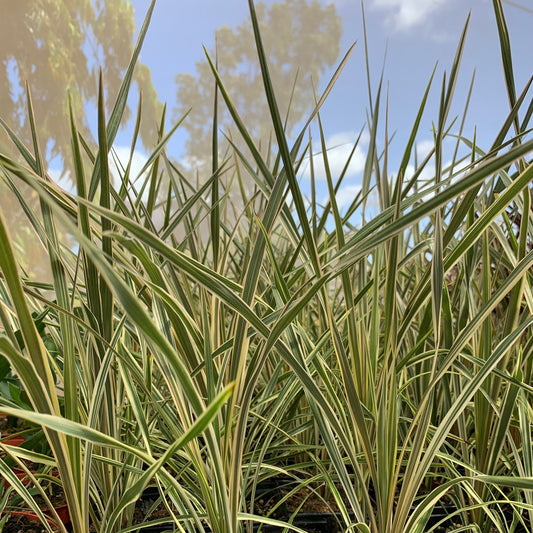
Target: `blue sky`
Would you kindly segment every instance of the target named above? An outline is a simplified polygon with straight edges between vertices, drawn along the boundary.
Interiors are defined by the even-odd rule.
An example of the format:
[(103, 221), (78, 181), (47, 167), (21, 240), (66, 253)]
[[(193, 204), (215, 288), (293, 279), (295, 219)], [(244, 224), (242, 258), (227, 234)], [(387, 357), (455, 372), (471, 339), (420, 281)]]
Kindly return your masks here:
[[(391, 147), (391, 170), (395, 167), (394, 155), (399, 159), (433, 68), (438, 61), (436, 76), (419, 136), (419, 149), (423, 153), (432, 142), (431, 122), (437, 118), (438, 104), (443, 74), (450, 68), (462, 29), (469, 13), (471, 18), (462, 65), (451, 116), (462, 114), (472, 76), (475, 69), (475, 82), (464, 134), (471, 138), (476, 124), (478, 145), (488, 148), (508, 112), (508, 104), (501, 64), (496, 24), (491, 0), (365, 0), (365, 11), (371, 68), (372, 90), (376, 90), (386, 49), (384, 80), (389, 96), (389, 132), (397, 132)], [(150, 28), (140, 57), (151, 69), (153, 81), (160, 97), (171, 109), (175, 104), (176, 92), (175, 75), (180, 72), (194, 73), (196, 62), (203, 58), (202, 44), (211, 49), (214, 41), (214, 30), (225, 24), (233, 28), (248, 18), (248, 2), (244, 0), (158, 0)], [(359, 0), (334, 0), (335, 5), (343, 24), (341, 55), (357, 40), (357, 45), (345, 69), (323, 109), (322, 117), (329, 146), (338, 146), (331, 154), (332, 165), (340, 169), (356, 134), (364, 124), (369, 106), (365, 69), (361, 4)], [(519, 92), (533, 72), (533, 2), (528, 0), (503, 3), (509, 28)], [(364, 141), (355, 158), (351, 174), (341, 195), (349, 195), (356, 191), (365, 153)], [(138, 29), (142, 22), (150, 0), (133, 0)], [(182, 153), (184, 134), (179, 132), (169, 147), (170, 154), (176, 158)], [(117, 140), (117, 146), (128, 145), (129, 139), (125, 131)], [(321, 79), (325, 85), (333, 70)], [(139, 165), (143, 158), (139, 153)]]

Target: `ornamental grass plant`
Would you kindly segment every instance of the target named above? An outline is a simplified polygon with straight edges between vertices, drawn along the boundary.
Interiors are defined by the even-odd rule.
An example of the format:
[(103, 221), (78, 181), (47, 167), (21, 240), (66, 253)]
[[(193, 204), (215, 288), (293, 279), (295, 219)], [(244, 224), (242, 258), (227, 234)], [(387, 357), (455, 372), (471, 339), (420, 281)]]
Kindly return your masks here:
[[(13, 475), (7, 459), (57, 468), (75, 533), (136, 531), (166, 521), (176, 531), (234, 533), (275, 526), (301, 532), (296, 515), (313, 498), (332, 510), (338, 532), (409, 533), (436, 531), (511, 532), (530, 531), (533, 517), (533, 453), (531, 429), (533, 381), (533, 231), (530, 120), (533, 108), (527, 87), (515, 87), (508, 33), (500, 0), (493, 2), (510, 105), (509, 115), (485, 150), (449, 115), (468, 29), (466, 22), (451, 67), (439, 86), (434, 73), (427, 84), (399, 166), (391, 171), (386, 111), (380, 86), (371, 97), (366, 128), (370, 138), (360, 192), (346, 210), (340, 211), (336, 198), (350, 160), (341, 175), (332, 175), (319, 111), (355, 47), (351, 47), (295, 140), (287, 138), (271, 81), (254, 5), (250, 0), (250, 15), (275, 137), (269, 157), (263, 158), (218, 75), (215, 60), (208, 57), (217, 89), (213, 117), (212, 173), (197, 184), (167, 153), (166, 145), (182, 121), (167, 129), (164, 112), (155, 146), (138, 178), (130, 173), (143, 109), (140, 98), (129, 163), (121, 170), (118, 184), (111, 179), (112, 146), (124, 111), (133, 71), (156, 2), (151, 3), (120, 92), (108, 118), (102, 88), (98, 105), (98, 143), (93, 147), (77, 129), (74, 113), (70, 114), (75, 191), (66, 191), (48, 178), (28, 87), (27, 100), (34, 145), (26, 147), (2, 120), (20, 157), (0, 152), (0, 176), (19, 199), (35, 237), (48, 252), (53, 281), (31, 280), (19, 269), (5, 223), (6, 213), (0, 214), (0, 352), (27, 396), (27, 404), (2, 397), (1, 410), (43, 428), (48, 447), (38, 452), (1, 444), (0, 472), (10, 488), (41, 516), (44, 529), (53, 531), (34, 499), (35, 489), (48, 499), (41, 480), (35, 477), (31, 489)], [(311, 153), (310, 125), (318, 132), (329, 195), (324, 205), (318, 204), (312, 171), (310, 201), (299, 184), (298, 172)], [(409, 173), (429, 91), (441, 91), (440, 106), (434, 112), (434, 149)], [(246, 156), (237, 144), (220, 156), (216, 109), (223, 104), (229, 110), (245, 144)], [(147, 486), (156, 486), (168, 516), (134, 524), (133, 507)], [(261, 507), (261, 485), (279, 479), (289, 487), (270, 509)], [(21, 190), (22, 184), (39, 198), (40, 212), (33, 212)], [(301, 502), (289, 514), (281, 515), (283, 505), (299, 493)], [(448, 162), (443, 145), (453, 139), (454, 155)], [(222, 184), (236, 182), (240, 197)], [(8, 510), (9, 496), (5, 491), (0, 502)], [(60, 532), (67, 530), (53, 514)]]

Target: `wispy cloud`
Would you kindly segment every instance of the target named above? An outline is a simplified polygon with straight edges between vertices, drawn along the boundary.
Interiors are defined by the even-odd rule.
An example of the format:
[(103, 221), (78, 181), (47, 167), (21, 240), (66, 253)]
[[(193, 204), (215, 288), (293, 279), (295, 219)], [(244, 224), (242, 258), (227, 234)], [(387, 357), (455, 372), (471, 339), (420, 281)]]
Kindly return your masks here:
[[(341, 174), (349, 158), (350, 154), (353, 149), (356, 136), (354, 133), (346, 132), (333, 135), (326, 140), (327, 154), (328, 164), (334, 183)], [(346, 175), (348, 177), (360, 173), (364, 167), (366, 155), (366, 151), (365, 147), (368, 142), (368, 135), (363, 135), (349, 163)], [(323, 152), (313, 153), (313, 167), (314, 175), (316, 180), (326, 180), (326, 173)], [(303, 164), (301, 176), (306, 179), (310, 179), (311, 175), (311, 166), (309, 157)]]
[[(110, 153), (109, 160), (111, 173), (113, 174), (115, 187), (120, 185), (120, 176), (123, 176), (130, 157), (131, 149), (127, 146), (113, 146), (113, 153)], [(143, 153), (136, 150), (133, 154), (130, 171), (129, 180), (134, 182), (136, 187), (142, 187), (142, 180), (145, 176), (139, 179), (139, 174), (148, 159)]]
[(421, 159), (425, 158), (434, 147), (435, 145), (433, 140), (424, 140), (416, 142), (416, 151), (419, 158), (420, 159)]
[(342, 211), (345, 208), (349, 207), (360, 192), (361, 190), (361, 185), (357, 184), (344, 186), (337, 192), (336, 199), (338, 208)]
[[(123, 176), (130, 157), (130, 147), (126, 146), (116, 146), (115, 144), (109, 154), (109, 167), (114, 187), (119, 188), (121, 184), (121, 176)], [(146, 176), (146, 172), (140, 177), (140, 173), (148, 159), (144, 153), (136, 150), (133, 154), (130, 171), (129, 179), (136, 189), (139, 190)], [(62, 187), (70, 192), (75, 194), (75, 185), (73, 177), (69, 171), (64, 172), (60, 168), (54, 167), (50, 167), (48, 171), (49, 176)]]
[(371, 6), (386, 12), (385, 19), (386, 24), (391, 25), (398, 31), (406, 31), (426, 23), (430, 20), (437, 16), (440, 11), (447, 3), (443, 0), (373, 0)]

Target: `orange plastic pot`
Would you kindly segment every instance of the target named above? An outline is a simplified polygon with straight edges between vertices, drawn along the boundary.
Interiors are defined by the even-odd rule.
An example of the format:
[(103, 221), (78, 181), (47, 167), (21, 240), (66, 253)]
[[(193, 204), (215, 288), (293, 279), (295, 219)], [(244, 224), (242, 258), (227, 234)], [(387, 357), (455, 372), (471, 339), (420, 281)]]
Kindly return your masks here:
[[(59, 506), (55, 507), (55, 511), (63, 524), (68, 524), (70, 521), (70, 516), (69, 509), (67, 504), (66, 504)], [(48, 516), (52, 516), (52, 512), (49, 510), (44, 510), (43, 513)]]
[[(10, 516), (15, 517), (19, 517), (23, 516), (28, 520), (34, 522), (41, 522), (41, 520), (33, 511), (29, 510), (14, 510), (9, 512)], [(67, 504), (55, 508), (56, 513), (63, 524), (68, 524), (70, 521), (70, 516)], [(47, 509), (42, 511), (45, 516), (47, 522), (51, 527), (56, 525), (52, 517), (52, 512)]]
[[(29, 480), (27, 479), (27, 475), (25, 471), (19, 468), (15, 467), (12, 470), (16, 477), (24, 483), (22, 484), (27, 484)], [(10, 487), (10, 483), (6, 480), (4, 480), (4, 488)]]
[[(9, 513), (10, 517), (25, 517), (28, 521), (37, 522), (41, 522), (41, 520), (36, 514), (31, 511), (27, 510), (23, 511), (22, 510), (20, 511), (10, 511)], [(53, 520), (46, 518), (47, 521), (50, 526), (55, 526), (55, 524)]]
[(25, 439), (21, 436), (16, 435), (12, 436), (9, 436), (2, 439), (1, 440), (2, 444), (13, 446), (19, 446), (24, 443)]

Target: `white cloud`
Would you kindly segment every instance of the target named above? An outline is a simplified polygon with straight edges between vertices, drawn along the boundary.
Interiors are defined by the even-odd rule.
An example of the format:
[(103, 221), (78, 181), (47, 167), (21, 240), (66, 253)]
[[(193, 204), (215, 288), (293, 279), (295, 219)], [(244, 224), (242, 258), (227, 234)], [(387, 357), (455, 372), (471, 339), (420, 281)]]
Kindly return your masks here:
[[(351, 152), (354, 146), (355, 134), (344, 132), (333, 135), (326, 140), (327, 154), (328, 163), (334, 184), (340, 176), (347, 162)], [(368, 135), (362, 135), (358, 145), (350, 161), (346, 175), (348, 177), (360, 173), (364, 168), (366, 153), (362, 145), (368, 143)], [(316, 180), (326, 180), (326, 174), (322, 152), (313, 153), (313, 165), (314, 175)], [(311, 171), (310, 158), (303, 162), (301, 176), (306, 179), (310, 179), (311, 175)]]
[[(121, 185), (121, 175), (123, 178), (130, 155), (130, 147), (126, 146), (114, 146), (110, 152), (108, 158), (110, 171), (114, 187), (119, 188)], [(139, 151), (135, 151), (132, 158), (129, 179), (134, 185), (137, 190), (142, 186), (143, 181), (146, 176), (146, 172), (139, 178), (140, 173), (148, 159), (146, 155)], [(66, 190), (74, 194), (76, 193), (75, 180), (69, 171), (64, 171), (57, 167), (50, 167), (47, 172), (51, 179)], [(88, 166), (85, 173), (89, 173), (91, 170)]]
[(346, 5), (349, 5), (352, 0), (321, 0), (321, 3), (325, 6), (327, 6), (331, 4), (335, 5), (335, 7), (340, 8)]
[[(467, 170), (470, 165), (470, 161), (469, 157), (465, 157), (461, 160), (457, 160), (454, 165), (451, 180), (450, 178), (450, 170), (452, 163), (451, 159), (446, 161), (442, 166), (442, 174), (441, 178), (445, 182), (443, 187), (447, 187), (461, 180), (464, 176)], [(433, 158), (432, 158), (419, 174), (417, 180), (419, 192), (425, 189), (431, 189), (435, 184), (435, 166)], [(409, 164), (406, 169), (406, 181), (413, 177), (415, 170), (413, 165)], [(425, 201), (426, 200), (435, 196), (435, 190), (424, 197)]]
[[(110, 170), (114, 178), (114, 183), (115, 187), (120, 187), (120, 176), (123, 176), (130, 157), (131, 149), (127, 146), (113, 146), (113, 150), (109, 153), (109, 164)], [(148, 158), (143, 153), (136, 150), (133, 154), (130, 171), (129, 180), (134, 183), (137, 189), (141, 187), (146, 176), (144, 173), (141, 178), (139, 175)]]
[(67, 191), (75, 195), (75, 184), (69, 171), (65, 172), (57, 167), (47, 168), (47, 174), (54, 182)]
[[(130, 146), (114, 146), (108, 155), (109, 167), (113, 185), (117, 190), (122, 186), (121, 177), (123, 178), (130, 156)], [(129, 188), (131, 192), (133, 186), (138, 194), (147, 176), (146, 170), (141, 176), (140, 174), (149, 157), (143, 153), (136, 150), (133, 154), (129, 177)], [(75, 180), (69, 171), (65, 172), (57, 168), (48, 168), (48, 174), (52, 180), (72, 194), (76, 194)], [(145, 201), (147, 199), (149, 190), (147, 186), (144, 190), (142, 196)], [(91, 168), (87, 167), (86, 174), (90, 177)]]
[[(435, 168), (433, 163), (429, 162), (422, 170), (418, 176), (417, 180), (419, 187), (422, 187), (429, 183), (434, 181), (435, 175)], [(409, 164), (406, 169), (404, 182), (412, 178), (415, 172), (415, 168), (413, 165)]]
[(356, 196), (360, 193), (361, 189), (361, 185), (353, 184), (341, 188), (337, 193), (336, 197), (338, 208), (342, 211), (345, 207), (349, 207), (352, 203)]
[(434, 147), (435, 145), (433, 140), (423, 140), (421, 141), (417, 141), (416, 144), (416, 148), (417, 156), (419, 160), (420, 161), (426, 157)]
[(441, 7), (445, 5), (444, 0), (373, 0), (372, 7), (379, 9), (383, 11), (387, 11), (385, 22), (393, 26), (400, 31), (405, 31), (425, 23), (436, 15)]

